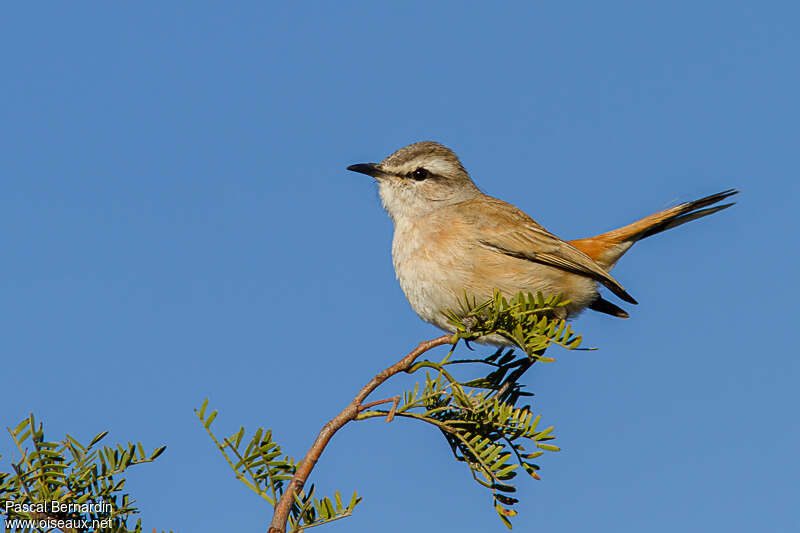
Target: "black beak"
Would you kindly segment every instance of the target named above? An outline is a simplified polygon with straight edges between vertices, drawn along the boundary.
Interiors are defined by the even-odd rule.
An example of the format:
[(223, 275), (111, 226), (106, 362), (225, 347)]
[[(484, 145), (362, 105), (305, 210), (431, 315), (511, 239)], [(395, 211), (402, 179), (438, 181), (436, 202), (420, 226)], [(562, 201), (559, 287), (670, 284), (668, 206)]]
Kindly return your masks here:
[(347, 167), (347, 170), (364, 174), (374, 177), (384, 174), (378, 167), (376, 163), (363, 163), (361, 164), (355, 164)]

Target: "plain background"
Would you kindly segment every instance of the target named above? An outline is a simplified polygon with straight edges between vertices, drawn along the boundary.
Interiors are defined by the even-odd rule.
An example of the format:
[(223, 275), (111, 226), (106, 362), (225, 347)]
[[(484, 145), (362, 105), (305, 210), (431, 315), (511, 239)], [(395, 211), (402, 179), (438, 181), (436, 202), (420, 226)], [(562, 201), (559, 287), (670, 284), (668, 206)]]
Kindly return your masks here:
[[(264, 531), (272, 510), (235, 478), (191, 412), (206, 396), (221, 413), (215, 426), (221, 434), (268, 425), (288, 453), (301, 457), (319, 428), (374, 374), (438, 331), (413, 315), (395, 280), (390, 258), (391, 222), (380, 207), (372, 179), (345, 171), (348, 164), (379, 160), (407, 143), (431, 138), (454, 148), (483, 191), (511, 201), (565, 239), (600, 233), (675, 203), (733, 187), (743, 189), (734, 208), (640, 243), (613, 272), (639, 301), (628, 321), (587, 313), (573, 323), (595, 352), (552, 351), (558, 362), (537, 367), (525, 378), (545, 425), (553, 424), (562, 452), (540, 458), (542, 482), (519, 475), (518, 531), (797, 531), (798, 357), (794, 341), (797, 249), (800, 10), (794, 2), (719, 2), (405, 3), (151, 2), (112, 6), (98, 3), (3, 8), (0, 36), (0, 161), (2, 425), (13, 426), (33, 410), (53, 440), (67, 432), (84, 441), (109, 428), (108, 442), (142, 441), (148, 449), (169, 445), (160, 460), (131, 470), (126, 487), (138, 501), (146, 530)], [(441, 436), (425, 425), (375, 420), (350, 426), (336, 436), (312, 477), (322, 494), (359, 492), (365, 499), (353, 518), (326, 527), (326, 531), (504, 531), (485, 492), (451, 456)], [(381, 389), (374, 398), (392, 395), (413, 383), (406, 377)], [(8, 438), (0, 438), (3, 471), (16, 455)]]

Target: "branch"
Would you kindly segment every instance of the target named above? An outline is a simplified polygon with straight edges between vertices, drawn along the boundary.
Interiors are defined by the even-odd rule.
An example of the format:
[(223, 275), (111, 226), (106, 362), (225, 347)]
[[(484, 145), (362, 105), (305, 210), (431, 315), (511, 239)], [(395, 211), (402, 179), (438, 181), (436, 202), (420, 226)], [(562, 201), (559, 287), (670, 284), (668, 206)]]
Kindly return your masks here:
[(363, 401), (380, 385), (389, 378), (401, 372), (408, 370), (417, 358), (422, 354), (435, 347), (446, 344), (455, 344), (457, 337), (450, 335), (444, 335), (435, 339), (423, 342), (401, 360), (376, 375), (362, 388), (351, 402), (339, 414), (324, 425), (311, 447), (297, 467), (295, 474), (280, 498), (275, 509), (268, 533), (285, 533), (286, 523), (294, 501), (294, 496), (301, 490), (319, 458), (333, 435), (347, 423), (355, 419), (358, 415)]
[[(446, 433), (456, 434), (458, 430), (450, 425), (427, 416), (414, 413), (395, 413), (395, 416), (411, 418), (425, 422), (434, 425)], [(388, 416), (391, 412), (380, 410), (378, 411), (366, 411), (362, 412), (357, 416), (356, 420), (365, 420), (371, 418)]]

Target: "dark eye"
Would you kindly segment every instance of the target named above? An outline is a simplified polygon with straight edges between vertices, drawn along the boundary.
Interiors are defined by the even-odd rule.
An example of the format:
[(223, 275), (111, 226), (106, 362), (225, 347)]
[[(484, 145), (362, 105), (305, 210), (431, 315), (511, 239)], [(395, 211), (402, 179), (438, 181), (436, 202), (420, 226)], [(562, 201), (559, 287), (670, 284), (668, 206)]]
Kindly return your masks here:
[(411, 177), (416, 180), (421, 180), (419, 181), (426, 179), (430, 177), (430, 173), (424, 168), (420, 167), (415, 170), (411, 173)]

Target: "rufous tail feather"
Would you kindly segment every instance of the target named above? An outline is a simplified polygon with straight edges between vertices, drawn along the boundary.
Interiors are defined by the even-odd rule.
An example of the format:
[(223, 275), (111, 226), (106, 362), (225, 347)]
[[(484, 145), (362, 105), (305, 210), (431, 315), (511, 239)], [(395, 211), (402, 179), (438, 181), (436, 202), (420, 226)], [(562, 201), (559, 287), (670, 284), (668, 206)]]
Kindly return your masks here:
[[(730, 207), (734, 203), (728, 203), (712, 207), (708, 207), (740, 192), (734, 188), (690, 202), (683, 203), (641, 219), (633, 223), (597, 236), (570, 241), (569, 243), (593, 259), (606, 270), (611, 270), (616, 263), (635, 242), (691, 221)], [(627, 319), (628, 313), (599, 296), (588, 308), (592, 310)]]
[(738, 193), (737, 189), (731, 189), (693, 201), (684, 203), (643, 218), (633, 223), (597, 236), (570, 241), (569, 243), (586, 254), (607, 270), (611, 269), (619, 259), (635, 242), (691, 221), (711, 214), (730, 207), (734, 203), (728, 203), (713, 207), (707, 207)]

